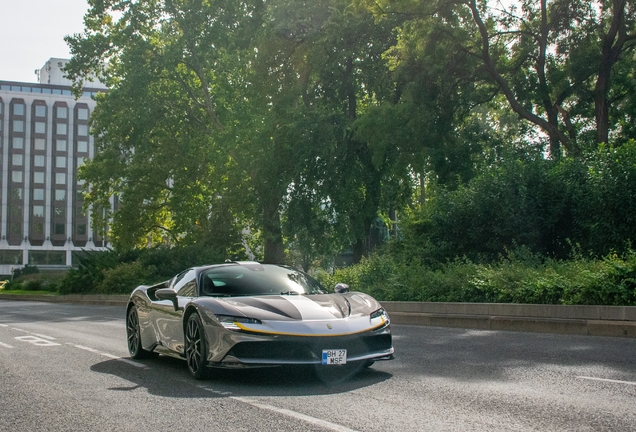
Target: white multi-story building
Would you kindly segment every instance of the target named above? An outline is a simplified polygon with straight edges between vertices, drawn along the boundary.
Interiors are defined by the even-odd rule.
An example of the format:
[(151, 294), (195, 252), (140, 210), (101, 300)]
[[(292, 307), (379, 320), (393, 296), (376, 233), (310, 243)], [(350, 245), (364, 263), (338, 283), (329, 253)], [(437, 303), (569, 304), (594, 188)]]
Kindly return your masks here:
[(69, 268), (73, 263), (74, 252), (105, 248), (107, 244), (92, 227), (90, 216), (84, 210), (81, 184), (76, 175), (78, 166), (94, 156), (93, 138), (89, 134), (89, 117), (95, 106), (94, 95), (106, 88), (100, 83), (91, 83), (78, 100), (70, 91), (71, 82), (65, 78), (62, 68), (67, 60), (51, 58), (39, 72), (39, 83), (0, 81), (0, 162), (2, 169), (0, 180), (0, 275), (11, 274), (12, 269), (28, 264), (43, 267)]

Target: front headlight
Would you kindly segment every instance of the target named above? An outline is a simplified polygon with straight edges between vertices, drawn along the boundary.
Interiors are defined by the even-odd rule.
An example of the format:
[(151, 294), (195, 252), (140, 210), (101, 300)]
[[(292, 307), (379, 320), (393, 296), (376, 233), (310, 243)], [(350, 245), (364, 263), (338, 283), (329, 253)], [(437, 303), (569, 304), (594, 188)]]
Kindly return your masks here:
[(233, 316), (221, 315), (217, 315), (216, 317), (221, 325), (226, 329), (238, 331), (242, 329), (235, 323), (252, 324), (262, 324), (261, 320), (244, 317)]
[(377, 320), (381, 319), (387, 324), (391, 323), (390, 322), (389, 316), (388, 314), (384, 308), (380, 308), (370, 314), (370, 318), (371, 322), (375, 324), (375, 320)]

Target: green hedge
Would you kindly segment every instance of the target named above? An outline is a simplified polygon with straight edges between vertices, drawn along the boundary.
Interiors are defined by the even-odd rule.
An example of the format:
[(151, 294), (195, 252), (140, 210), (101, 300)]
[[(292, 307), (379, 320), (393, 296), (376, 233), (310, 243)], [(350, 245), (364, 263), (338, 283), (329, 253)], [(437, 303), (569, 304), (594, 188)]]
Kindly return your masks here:
[(621, 256), (612, 254), (597, 260), (576, 257), (570, 260), (554, 260), (537, 257), (519, 257), (512, 254), (495, 264), (476, 264), (466, 260), (459, 260), (434, 268), (422, 265), (401, 263), (386, 254), (376, 254), (351, 267), (336, 270), (333, 275), (323, 272), (316, 275), (325, 286), (332, 287), (338, 282), (348, 283), (351, 289), (368, 293), (381, 301), (482, 302), (548, 304), (611, 305), (636, 305), (636, 252), (631, 251)]

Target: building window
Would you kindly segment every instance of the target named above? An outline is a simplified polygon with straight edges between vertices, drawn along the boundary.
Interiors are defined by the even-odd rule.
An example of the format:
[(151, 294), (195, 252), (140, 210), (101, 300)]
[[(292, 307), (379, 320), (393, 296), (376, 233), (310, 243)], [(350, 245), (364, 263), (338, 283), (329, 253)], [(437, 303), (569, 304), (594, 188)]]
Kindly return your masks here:
[(21, 236), (21, 223), (18, 222), (14, 222), (9, 224), (9, 229), (11, 234)]
[(77, 235), (86, 235), (87, 229), (87, 225), (85, 224), (78, 224), (77, 227)]
[(60, 206), (55, 206), (54, 209), (54, 216), (57, 218), (64, 218), (65, 216), (65, 208)]
[(60, 189), (56, 189), (55, 192), (55, 200), (58, 201), (64, 201), (66, 198), (66, 190)]
[(62, 235), (65, 234), (65, 224), (61, 223), (56, 223), (54, 227), (54, 234), (58, 235)]
[(33, 233), (33, 234), (37, 234), (42, 235), (44, 232), (44, 228), (43, 223), (33, 223), (31, 228)]
[(24, 174), (20, 171), (12, 171), (12, 181), (16, 183), (21, 183), (23, 178), (22, 175)]
[(40, 105), (36, 105), (35, 108), (35, 116), (38, 117), (45, 117), (46, 115), (46, 106)]
[(66, 119), (68, 115), (68, 109), (65, 107), (57, 107), (56, 110), (56, 117), (59, 119)]
[(12, 140), (12, 145), (13, 149), (23, 149), (24, 147), (24, 138), (22, 137), (13, 137)]
[(77, 112), (78, 119), (81, 120), (88, 120), (88, 109), (84, 108), (79, 108)]
[(84, 164), (85, 158), (81, 157), (78, 157), (77, 160), (77, 167), (79, 167)]
[(23, 104), (14, 104), (13, 107), (13, 114), (19, 116), (24, 115), (25, 113), (25, 105)]
[(40, 188), (37, 188), (33, 189), (33, 200), (44, 200), (44, 189)]
[(41, 155), (35, 155), (34, 158), (34, 166), (37, 167), (44, 167), (45, 165), (45, 156)]
[(66, 184), (66, 173), (56, 173), (55, 178), (56, 179), (55, 182), (56, 184), (61, 185)]
[(33, 179), (34, 183), (43, 184), (44, 182), (44, 172), (37, 172), (37, 171), (33, 173)]
[(63, 156), (59, 156), (55, 158), (56, 162), (56, 168), (66, 168), (66, 157)]
[(45, 150), (46, 148), (45, 143), (45, 139), (41, 138), (36, 138), (34, 141), (34, 149), (37, 150)]
[(56, 140), (56, 151), (61, 152), (65, 152), (67, 149), (67, 141), (65, 140)]
[(64, 123), (57, 123), (56, 126), (56, 134), (59, 135), (66, 135), (67, 133), (67, 125)]
[(77, 134), (80, 136), (87, 136), (88, 134), (88, 126), (86, 125), (78, 125), (77, 128)]
[(21, 218), (22, 216), (22, 209), (20, 206), (16, 205), (11, 205), (9, 209), (9, 213), (12, 218)]
[(24, 121), (20, 120), (14, 120), (13, 123), (13, 131), (16, 132), (20, 132), (18, 133), (24, 132)]
[(66, 265), (66, 253), (63, 251), (29, 251), (29, 265)]
[(86, 217), (86, 214), (83, 208), (81, 207), (77, 207), (75, 213), (77, 218), (82, 218)]
[(44, 206), (38, 205), (34, 205), (33, 208), (33, 216), (36, 217), (44, 217)]
[(21, 200), (22, 198), (22, 188), (12, 188), (11, 191), (11, 199), (17, 200)]
[(23, 155), (21, 154), (13, 154), (12, 157), (12, 165), (15, 166), (22, 166), (23, 164)]
[(43, 122), (35, 122), (35, 133), (42, 134), (46, 133), (46, 124)]
[(77, 151), (85, 153), (88, 152), (88, 142), (86, 141), (78, 141), (77, 146)]

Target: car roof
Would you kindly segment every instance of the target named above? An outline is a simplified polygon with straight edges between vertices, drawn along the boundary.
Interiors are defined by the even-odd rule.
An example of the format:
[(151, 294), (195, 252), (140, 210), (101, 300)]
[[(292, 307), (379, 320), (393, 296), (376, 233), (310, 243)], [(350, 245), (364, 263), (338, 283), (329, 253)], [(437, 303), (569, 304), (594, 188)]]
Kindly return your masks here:
[(233, 266), (238, 265), (246, 267), (252, 270), (258, 270), (263, 271), (267, 267), (279, 267), (286, 268), (292, 270), (289, 266), (274, 264), (266, 264), (260, 263), (256, 261), (227, 261), (224, 263), (214, 264), (195, 267), (192, 267), (192, 270), (196, 270), (197, 274), (202, 271), (214, 268), (222, 267), (227, 266)]

